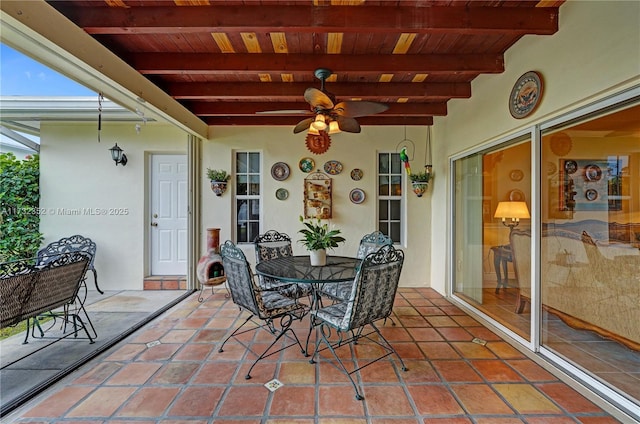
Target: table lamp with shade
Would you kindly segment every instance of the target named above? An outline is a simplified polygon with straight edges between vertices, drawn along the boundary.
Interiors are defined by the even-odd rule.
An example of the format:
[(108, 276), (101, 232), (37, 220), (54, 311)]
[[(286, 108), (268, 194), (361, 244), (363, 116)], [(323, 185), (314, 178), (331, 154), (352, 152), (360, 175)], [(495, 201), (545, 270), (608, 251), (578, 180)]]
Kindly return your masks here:
[(511, 232), (519, 223), (520, 219), (530, 219), (530, 215), (527, 207), (526, 202), (510, 201), (506, 201), (502, 202), (499, 202), (494, 215), (494, 218), (502, 218), (502, 224), (510, 228)]

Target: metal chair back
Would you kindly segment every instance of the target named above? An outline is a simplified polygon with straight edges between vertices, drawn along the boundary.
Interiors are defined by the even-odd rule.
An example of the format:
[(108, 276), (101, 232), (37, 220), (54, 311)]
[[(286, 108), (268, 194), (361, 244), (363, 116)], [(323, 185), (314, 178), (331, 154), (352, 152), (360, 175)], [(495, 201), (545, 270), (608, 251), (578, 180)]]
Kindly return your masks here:
[(379, 231), (375, 231), (362, 237), (360, 241), (359, 247), (357, 253), (357, 257), (363, 259), (369, 254), (374, 252), (383, 246), (389, 245), (393, 245), (391, 238), (385, 235)]

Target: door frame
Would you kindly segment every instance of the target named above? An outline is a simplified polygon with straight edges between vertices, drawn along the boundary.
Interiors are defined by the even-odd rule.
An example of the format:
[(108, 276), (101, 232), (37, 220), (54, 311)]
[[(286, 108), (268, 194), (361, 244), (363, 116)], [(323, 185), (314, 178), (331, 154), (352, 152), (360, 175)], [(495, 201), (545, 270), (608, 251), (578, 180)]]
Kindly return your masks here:
[(144, 251), (143, 276), (150, 275), (151, 269), (151, 197), (152, 175), (152, 156), (157, 155), (187, 155), (187, 185), (188, 189), (187, 210), (187, 265), (186, 270), (187, 290), (196, 290), (198, 286), (196, 278), (197, 254), (200, 250), (200, 240), (198, 235), (200, 224), (200, 199), (201, 188), (199, 183), (201, 171), (197, 165), (201, 154), (201, 139), (188, 134), (187, 150), (169, 150), (165, 151), (153, 150), (144, 152), (145, 173), (144, 190), (145, 195), (143, 216), (144, 234)]

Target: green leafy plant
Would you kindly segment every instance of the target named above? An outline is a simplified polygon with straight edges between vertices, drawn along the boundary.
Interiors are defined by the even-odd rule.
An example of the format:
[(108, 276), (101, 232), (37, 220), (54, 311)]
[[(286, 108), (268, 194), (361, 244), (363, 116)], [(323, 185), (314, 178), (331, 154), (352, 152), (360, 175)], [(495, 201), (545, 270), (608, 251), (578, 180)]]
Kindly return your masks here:
[(0, 157), (0, 261), (8, 261), (32, 257), (36, 254), (43, 237), (39, 231), (40, 215), (39, 202), (40, 198), (39, 185), (39, 155), (28, 156), (24, 161), (19, 160), (11, 153), (2, 153)]
[(423, 172), (413, 173), (409, 175), (410, 178), (412, 182), (419, 182), (426, 183), (430, 182), (431, 174), (424, 171)]
[(297, 241), (301, 243), (309, 250), (316, 250), (333, 248), (338, 247), (338, 244), (346, 241), (344, 237), (340, 236), (341, 231), (338, 229), (329, 229), (328, 223), (322, 223), (321, 219), (306, 221), (300, 216), (300, 220), (305, 227), (299, 231), (303, 236), (303, 238)]
[(232, 177), (224, 170), (217, 170), (209, 168), (207, 168), (207, 177), (212, 181), (217, 181), (222, 182), (227, 181)]

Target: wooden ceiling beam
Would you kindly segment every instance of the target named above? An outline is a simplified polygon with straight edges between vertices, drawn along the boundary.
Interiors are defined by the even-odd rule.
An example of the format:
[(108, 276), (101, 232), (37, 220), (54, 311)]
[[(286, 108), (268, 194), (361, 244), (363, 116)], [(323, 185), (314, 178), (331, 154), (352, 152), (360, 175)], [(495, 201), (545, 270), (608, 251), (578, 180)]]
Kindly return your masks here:
[[(303, 116), (307, 114), (311, 115), (310, 107), (307, 103), (301, 102), (192, 102), (187, 107), (195, 114), (201, 117), (208, 116), (251, 116), (255, 115), (264, 116)], [(446, 116), (447, 112), (447, 106), (445, 102), (439, 102), (435, 103), (393, 103), (389, 104), (389, 109), (375, 116)], [(293, 111), (300, 111), (298, 114)]]
[(499, 7), (433, 6), (427, 7), (363, 6), (359, 7), (341, 6), (320, 7), (310, 6), (277, 6), (258, 4), (254, 7), (220, 6), (194, 6), (190, 7), (150, 6), (122, 8), (100, 7), (75, 8), (62, 2), (51, 2), (52, 5), (90, 34), (176, 34), (210, 32), (291, 32), (396, 33), (400, 30), (405, 33), (508, 34), (552, 34), (558, 31), (558, 7), (533, 8)]
[[(304, 91), (311, 85), (307, 83), (236, 83), (214, 82), (212, 83), (170, 83), (164, 88), (173, 97), (180, 100), (255, 100), (256, 97), (263, 98), (277, 99), (281, 101), (301, 101)], [(338, 101), (354, 99), (373, 100), (381, 98), (394, 98), (403, 97), (409, 99), (417, 99), (423, 102), (427, 100), (431, 101), (446, 100), (453, 98), (471, 98), (471, 83), (330, 83), (325, 88), (336, 96)]]
[[(301, 121), (300, 117), (293, 116), (289, 117), (283, 116), (243, 116), (221, 117), (207, 117), (203, 118), (206, 124), (211, 125), (232, 125), (245, 126), (258, 125), (281, 126), (294, 126)], [(423, 125), (433, 125), (433, 117), (395, 117), (397, 116), (386, 117), (379, 115), (365, 117), (357, 118), (358, 123), (363, 126), (368, 125), (408, 125), (412, 126)]]
[(323, 67), (331, 69), (334, 73), (351, 72), (379, 74), (380, 73), (424, 73), (433, 74), (454, 72), (458, 74), (500, 73), (504, 71), (504, 60), (502, 54), (455, 54), (417, 55), (379, 55), (295, 54), (220, 54), (198, 53), (134, 53), (126, 61), (142, 74), (195, 74), (210, 75), (230, 73), (239, 74), (262, 72), (275, 72), (279, 73), (296, 72), (308, 72), (312, 69)]

